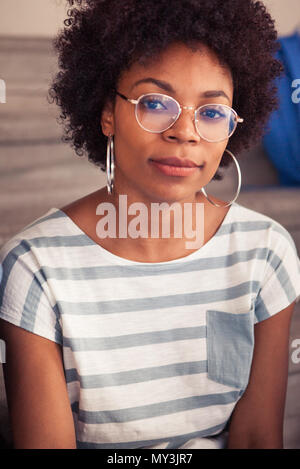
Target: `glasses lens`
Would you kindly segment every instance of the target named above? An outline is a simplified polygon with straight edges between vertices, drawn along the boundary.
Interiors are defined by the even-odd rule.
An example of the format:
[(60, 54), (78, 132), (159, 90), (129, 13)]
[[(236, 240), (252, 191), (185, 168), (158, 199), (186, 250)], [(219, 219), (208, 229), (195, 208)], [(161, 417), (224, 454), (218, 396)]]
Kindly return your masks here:
[(178, 117), (180, 110), (175, 100), (170, 97), (160, 94), (147, 94), (140, 99), (137, 105), (136, 112), (136, 116), (139, 123), (144, 129), (153, 132), (162, 132), (172, 125)]
[(237, 124), (237, 119), (236, 115), (232, 109), (226, 106), (220, 105), (206, 105), (197, 110), (196, 117), (196, 127), (200, 135), (205, 139), (212, 142), (215, 142), (224, 140), (231, 136), (235, 129)]

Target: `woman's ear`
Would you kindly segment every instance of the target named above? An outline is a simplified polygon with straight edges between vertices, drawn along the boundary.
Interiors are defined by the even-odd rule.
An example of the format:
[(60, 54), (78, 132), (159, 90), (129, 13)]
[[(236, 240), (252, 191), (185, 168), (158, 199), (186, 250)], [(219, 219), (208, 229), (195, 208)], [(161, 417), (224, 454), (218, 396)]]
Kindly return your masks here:
[(102, 112), (101, 119), (101, 126), (103, 134), (107, 136), (112, 135), (114, 135), (114, 114), (113, 105), (112, 101), (109, 100), (105, 105)]

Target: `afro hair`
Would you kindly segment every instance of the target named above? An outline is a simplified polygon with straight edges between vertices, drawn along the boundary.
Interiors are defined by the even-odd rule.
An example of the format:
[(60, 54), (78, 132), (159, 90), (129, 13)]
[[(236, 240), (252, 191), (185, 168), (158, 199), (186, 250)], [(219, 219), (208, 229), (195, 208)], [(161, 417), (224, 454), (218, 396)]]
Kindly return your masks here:
[[(283, 71), (282, 64), (274, 58), (278, 45), (274, 21), (261, 1), (244, 0), (69, 0), (70, 7), (64, 28), (53, 42), (59, 57), (59, 71), (54, 79), (49, 92), (49, 98), (61, 107), (60, 121), (64, 124), (64, 141), (70, 142), (79, 156), (87, 154), (90, 161), (105, 170), (107, 138), (101, 131), (100, 122), (102, 111), (108, 99), (114, 101), (117, 84), (122, 72), (130, 67), (135, 61), (143, 63), (154, 59), (172, 43), (179, 42), (191, 47), (199, 42), (212, 49), (218, 57), (221, 64), (228, 66), (233, 77), (234, 91), (233, 107), (245, 120), (230, 139), (228, 146), (235, 153), (245, 150), (257, 142), (263, 134), (271, 112), (277, 108), (277, 89), (274, 81)], [(227, 166), (231, 160), (225, 157), (220, 166)], [(217, 172), (213, 179), (223, 179)]]

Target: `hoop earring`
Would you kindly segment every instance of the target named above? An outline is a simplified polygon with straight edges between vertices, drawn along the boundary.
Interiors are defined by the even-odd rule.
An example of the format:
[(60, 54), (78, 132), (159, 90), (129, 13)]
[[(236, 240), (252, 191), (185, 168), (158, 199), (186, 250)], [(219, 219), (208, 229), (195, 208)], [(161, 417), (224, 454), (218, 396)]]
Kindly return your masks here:
[(112, 194), (113, 189), (114, 185), (114, 174), (115, 164), (114, 149), (114, 145), (113, 136), (109, 134), (107, 144), (106, 166), (107, 188), (108, 194)]
[(201, 190), (201, 191), (210, 203), (217, 207), (226, 207), (232, 205), (238, 197), (240, 192), (241, 186), (241, 173), (239, 165), (237, 160), (234, 155), (230, 151), (226, 149), (225, 152), (227, 152), (232, 157), (237, 169), (238, 175), (238, 188), (235, 196), (234, 199), (225, 205), (221, 205), (217, 204), (210, 199), (207, 194), (204, 188), (203, 186)]

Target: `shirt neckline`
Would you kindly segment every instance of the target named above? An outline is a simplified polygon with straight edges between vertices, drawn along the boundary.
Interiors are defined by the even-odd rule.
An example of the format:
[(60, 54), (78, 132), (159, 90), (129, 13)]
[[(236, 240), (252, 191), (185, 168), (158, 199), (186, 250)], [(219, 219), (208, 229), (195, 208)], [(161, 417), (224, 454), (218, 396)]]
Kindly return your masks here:
[(141, 262), (128, 259), (119, 256), (106, 249), (97, 243), (82, 230), (66, 213), (58, 208), (54, 207), (50, 211), (56, 211), (62, 215), (68, 222), (71, 228), (89, 241), (91, 245), (97, 247), (103, 256), (112, 262), (120, 265), (143, 266), (151, 267), (152, 266), (167, 266), (180, 263), (189, 261), (198, 258), (208, 251), (216, 242), (220, 233), (223, 229), (224, 225), (228, 224), (232, 217), (232, 213), (234, 208), (238, 206), (238, 205), (235, 201), (230, 207), (221, 224), (216, 232), (210, 240), (197, 250), (186, 256), (180, 258), (174, 259), (168, 261), (156, 262)]

